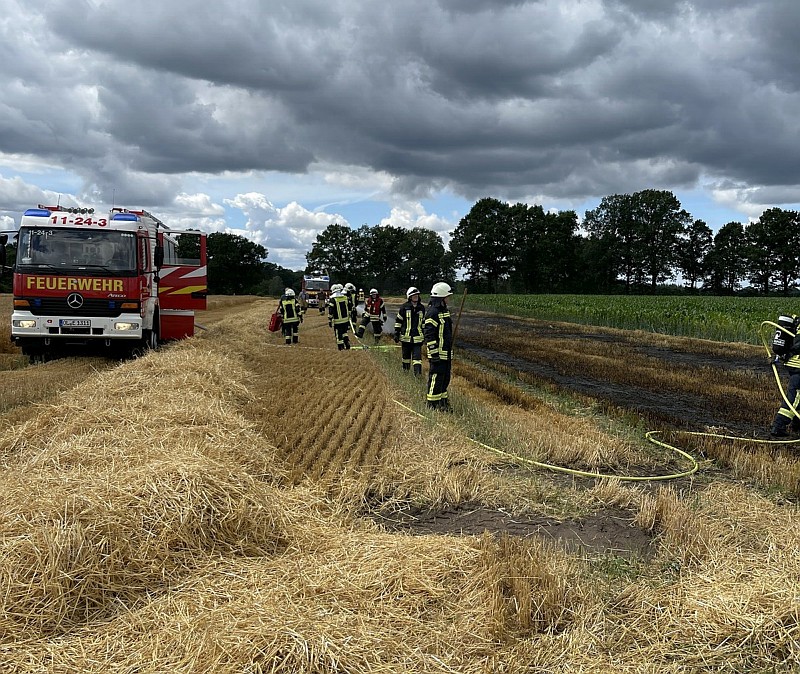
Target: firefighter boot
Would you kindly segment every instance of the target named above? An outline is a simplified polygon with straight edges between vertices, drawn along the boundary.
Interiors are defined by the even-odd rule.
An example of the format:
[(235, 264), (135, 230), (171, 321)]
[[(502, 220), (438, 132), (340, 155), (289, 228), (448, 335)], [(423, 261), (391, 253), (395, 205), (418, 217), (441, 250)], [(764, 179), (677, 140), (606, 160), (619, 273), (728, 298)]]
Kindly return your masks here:
[(435, 410), (439, 408), (439, 401), (435, 400), (427, 400), (426, 402), (426, 406), (428, 409)]
[(442, 398), (439, 402), (439, 411), (450, 413), (454, 412), (453, 411), (447, 398)]
[(347, 351), (351, 349), (350, 339), (349, 341), (349, 336), (345, 335), (344, 338), (344, 347)]
[(413, 366), (414, 376), (421, 376), (422, 374), (422, 365), (420, 364), (416, 364)]
[(374, 336), (374, 344), (376, 344), (376, 345), (380, 343), (381, 334), (379, 333), (375, 333)]
[(789, 438), (790, 436), (787, 428), (789, 424), (789, 419), (781, 414), (777, 414), (770, 430), (770, 436), (774, 438)]
[(299, 337), (297, 336), (293, 336), (292, 341), (293, 344), (295, 344), (299, 343)]

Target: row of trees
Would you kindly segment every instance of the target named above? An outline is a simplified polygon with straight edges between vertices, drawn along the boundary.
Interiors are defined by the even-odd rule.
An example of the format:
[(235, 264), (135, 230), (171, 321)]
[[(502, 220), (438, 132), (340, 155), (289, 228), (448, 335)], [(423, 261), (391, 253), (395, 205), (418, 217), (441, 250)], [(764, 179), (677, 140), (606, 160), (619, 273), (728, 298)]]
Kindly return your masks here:
[(236, 294), (281, 295), (285, 287), (292, 287), (299, 290), (303, 273), (290, 270), (267, 261), (268, 251), (262, 245), (257, 244), (242, 236), (224, 233), (212, 233), (207, 236), (207, 260), (208, 286), (210, 294), (234, 295)]
[(334, 281), (354, 283), (358, 287), (367, 290), (375, 286), (382, 293), (402, 293), (411, 285), (419, 287), (424, 291), (439, 279), (453, 280), (455, 266), (439, 235), (430, 230), (420, 227), (409, 229), (392, 226), (361, 227), (357, 229), (338, 224), (332, 224), (319, 234), (306, 258), (309, 270), (327, 270)]
[(448, 251), (437, 234), (421, 228), (409, 230), (388, 226), (362, 227), (356, 231), (341, 225), (331, 225), (319, 235), (307, 257), (309, 267), (327, 269), (336, 279), (351, 280), (361, 286), (376, 285), (384, 292), (398, 292), (410, 284), (424, 288), (440, 278), (453, 281), (457, 269), (464, 269), (467, 284), (473, 291), (529, 293), (653, 293), (679, 290), (731, 295), (746, 286), (752, 292), (790, 294), (800, 281), (800, 249), (790, 246), (791, 234), (800, 223), (800, 213), (774, 208), (766, 210), (758, 220), (747, 225), (737, 222), (726, 223), (715, 234), (704, 221), (692, 218), (670, 191), (647, 190), (635, 193), (604, 197), (596, 209), (587, 211), (581, 224), (575, 211), (547, 212), (539, 205), (508, 204), (492, 198), (479, 199), (453, 231)]

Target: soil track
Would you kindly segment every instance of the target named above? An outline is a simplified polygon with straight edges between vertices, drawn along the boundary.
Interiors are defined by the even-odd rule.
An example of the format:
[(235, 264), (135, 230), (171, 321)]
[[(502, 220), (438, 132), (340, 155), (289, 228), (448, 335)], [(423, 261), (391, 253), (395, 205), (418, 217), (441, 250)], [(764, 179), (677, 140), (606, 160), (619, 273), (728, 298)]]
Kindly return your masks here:
[[(745, 345), (730, 346), (699, 340), (667, 337), (640, 332), (623, 331), (468, 312), (464, 312), (457, 335), (458, 347), (471, 358), (524, 375), (534, 383), (591, 398), (605, 406), (636, 414), (668, 428), (701, 431), (720, 427), (745, 437), (766, 437), (766, 428), (780, 399), (762, 350)], [(736, 390), (728, 391), (728, 399), (736, 399), (736, 404), (727, 404), (711, 395), (708, 389), (723, 384)], [(600, 356), (607, 360), (602, 369), (587, 367), (587, 360), (596, 361)], [(694, 387), (688, 387), (678, 379), (678, 375), (694, 380)], [(638, 374), (631, 378), (629, 365), (634, 364)], [(520, 350), (519, 343), (526, 343), (530, 348)]]
[(380, 521), (388, 530), (407, 531), (416, 534), (469, 535), (479, 535), (487, 531), (522, 537), (537, 536), (557, 541), (576, 552), (610, 554), (625, 558), (638, 557), (644, 559), (649, 558), (652, 552), (652, 535), (640, 528), (633, 525), (635, 513), (619, 508), (611, 508), (579, 520), (560, 521), (551, 518), (528, 515), (515, 515), (502, 511), (488, 508), (478, 503), (468, 503), (436, 510), (416, 508), (383, 517)]

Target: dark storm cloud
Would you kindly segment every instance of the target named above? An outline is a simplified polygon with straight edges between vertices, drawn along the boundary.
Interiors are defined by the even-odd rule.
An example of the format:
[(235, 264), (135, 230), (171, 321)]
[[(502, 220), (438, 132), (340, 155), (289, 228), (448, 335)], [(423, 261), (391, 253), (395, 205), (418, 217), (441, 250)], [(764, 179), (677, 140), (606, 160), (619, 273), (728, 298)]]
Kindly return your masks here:
[(0, 81), (8, 94), (0, 110), (0, 150), (83, 162), (87, 185), (109, 180), (109, 171), (129, 169), (133, 186), (159, 195), (158, 180), (166, 174), (260, 170), (303, 172), (315, 161), (363, 166), (395, 176), (395, 188), (411, 196), (446, 187), (465, 196), (545, 194), (557, 198), (583, 199), (646, 188), (691, 188), (701, 179), (759, 188), (776, 187), (772, 194), (794, 194), (793, 186), (800, 183), (800, 74), (800, 52), (794, 47), (800, 24), (800, 5), (792, 0), (523, 0), (488, 3), (471, 0), (410, 0), (400, 3), (354, 0), (212, 3), (183, 0), (146, 0), (132, 5), (121, 0), (55, 0), (16, 7), (30, 18), (49, 51), (26, 50), (32, 36), (2, 27)]

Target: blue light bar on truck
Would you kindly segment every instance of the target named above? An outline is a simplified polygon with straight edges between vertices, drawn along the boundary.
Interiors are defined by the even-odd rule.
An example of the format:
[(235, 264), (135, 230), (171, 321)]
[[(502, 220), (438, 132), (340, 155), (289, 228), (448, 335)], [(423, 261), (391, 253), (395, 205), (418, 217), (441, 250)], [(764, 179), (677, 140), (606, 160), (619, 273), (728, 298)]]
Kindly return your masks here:
[(51, 211), (45, 209), (31, 208), (33, 209), (28, 209), (24, 212), (24, 216), (45, 217), (51, 217)]
[(117, 213), (112, 216), (111, 220), (120, 221), (138, 221), (139, 217), (132, 213)]

